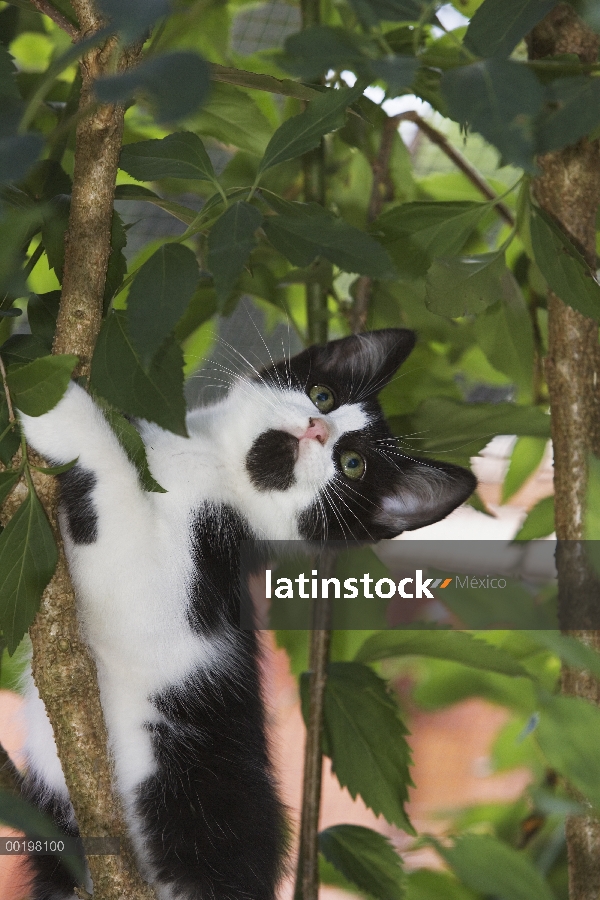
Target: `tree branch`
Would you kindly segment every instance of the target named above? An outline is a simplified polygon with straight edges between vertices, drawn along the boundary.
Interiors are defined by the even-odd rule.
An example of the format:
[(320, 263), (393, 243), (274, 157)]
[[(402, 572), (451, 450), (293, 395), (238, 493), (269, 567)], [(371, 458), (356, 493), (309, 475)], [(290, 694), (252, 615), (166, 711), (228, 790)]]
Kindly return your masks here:
[[(598, 324), (565, 305), (554, 293), (548, 292), (549, 345), (545, 368), (550, 397), (554, 454), (554, 475), (559, 591), (559, 619), (565, 627), (575, 611), (579, 629), (588, 617), (590, 630), (596, 627), (599, 586), (597, 578), (587, 565), (583, 541), (588, 477), (588, 459), (590, 451), (600, 451), (600, 400), (598, 396), (598, 379), (600, 375), (600, 353), (598, 343)], [(538, 158), (542, 174), (533, 182), (533, 190), (539, 203), (577, 244), (595, 269), (595, 221), (600, 198), (600, 142), (584, 139), (574, 145)], [(534, 29), (528, 39), (529, 55), (534, 59), (550, 55), (576, 54), (583, 63), (596, 62), (600, 40), (578, 17), (570, 5), (561, 3)], [(596, 900), (600, 894), (600, 821), (592, 816), (567, 817), (566, 829), (569, 864), (569, 897), (573, 900)], [(600, 706), (600, 683), (588, 673), (563, 667), (562, 688), (564, 693), (585, 698)], [(586, 644), (600, 651), (600, 631), (591, 630), (570, 632)]]
[[(416, 111), (407, 111), (392, 118), (395, 122), (408, 121), (413, 122), (427, 136), (430, 141), (440, 148), (443, 152), (469, 180), (480, 193), (488, 200), (495, 200), (497, 195), (486, 181), (460, 152), (454, 148), (445, 136), (419, 116)], [(511, 228), (515, 226), (515, 220), (511, 211), (502, 201), (495, 203), (495, 209), (501, 217)]]
[[(74, 596), (57, 522), (57, 489), (55, 479), (33, 472), (36, 489), (46, 509), (60, 551), (56, 574), (43, 595), (41, 607), (30, 632), (33, 646), (32, 666), (34, 678), (53, 727), (58, 750), (81, 835), (121, 837), (121, 856), (92, 856), (88, 859), (96, 896), (105, 900), (149, 900), (154, 896), (150, 887), (141, 880), (136, 868), (119, 802), (112, 792), (112, 773), (94, 663), (81, 636)], [(88, 375), (93, 350), (101, 324), (103, 292), (109, 255), (114, 189), (122, 135), (124, 111), (120, 106), (102, 105), (80, 120), (76, 134), (75, 162), (69, 223), (66, 237), (63, 285), (53, 352), (76, 354), (79, 358), (78, 375)], [(116, 47), (114, 38), (86, 53), (81, 60), (82, 84), (79, 107), (83, 111), (92, 103), (93, 80), (106, 72)], [(94, 32), (103, 24), (91, 0), (72, 0), (84, 36)], [(135, 64), (140, 49), (129, 50), (119, 59), (120, 70)]]
[(31, 4), (38, 11), (49, 18), (71, 37), (73, 41), (77, 40), (80, 36), (78, 29), (66, 17), (47, 0), (30, 0)]

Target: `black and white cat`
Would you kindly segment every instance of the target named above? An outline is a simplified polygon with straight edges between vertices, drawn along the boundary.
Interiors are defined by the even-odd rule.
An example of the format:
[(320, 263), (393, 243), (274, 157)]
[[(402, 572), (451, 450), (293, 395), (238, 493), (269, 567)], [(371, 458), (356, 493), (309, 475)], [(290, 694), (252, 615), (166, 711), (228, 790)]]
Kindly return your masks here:
[[(272, 900), (282, 867), (284, 822), (267, 754), (255, 635), (236, 628), (240, 539), (380, 539), (441, 520), (472, 493), (475, 477), (457, 466), (408, 458), (397, 449), (376, 397), (414, 347), (415, 335), (409, 330), (390, 329), (333, 341), (263, 370), (258, 377), (242, 377), (222, 401), (187, 415), (188, 439), (140, 422), (151, 472), (167, 493), (145, 493), (135, 470), (91, 396), (73, 383), (55, 409), (37, 418), (21, 416), (28, 442), (54, 465), (78, 458), (77, 465), (62, 476), (62, 529), (84, 630), (95, 659), (117, 783), (142, 871), (162, 900)], [(26, 793), (71, 833), (76, 828), (50, 725), (33, 683), (27, 701), (28, 721)], [(33, 900), (63, 900), (74, 897), (73, 878), (51, 857), (37, 857)]]

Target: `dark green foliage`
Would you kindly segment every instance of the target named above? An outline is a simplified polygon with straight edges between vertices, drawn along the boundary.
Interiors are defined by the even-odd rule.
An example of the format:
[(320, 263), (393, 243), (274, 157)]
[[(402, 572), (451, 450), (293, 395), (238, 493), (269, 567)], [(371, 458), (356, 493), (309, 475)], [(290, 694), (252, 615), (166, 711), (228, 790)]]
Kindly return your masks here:
[(340, 871), (344, 877), (360, 890), (379, 900), (402, 900), (404, 895), (401, 859), (387, 838), (371, 829), (353, 825), (336, 825), (319, 833), (319, 849), (327, 861)]
[(119, 167), (140, 181), (152, 181), (164, 178), (177, 178), (215, 181), (215, 176), (212, 164), (202, 142), (198, 136), (190, 132), (177, 132), (159, 140), (143, 141), (126, 145), (121, 152)]
[(42, 593), (54, 573), (58, 557), (55, 543), (50, 526), (40, 502), (30, 485), (29, 493), (0, 535), (0, 626), (10, 654), (14, 652), (36, 615)]
[(542, 19), (547, 15), (559, 0), (485, 0), (475, 13), (469, 25), (464, 41), (469, 50), (481, 57), (508, 56), (520, 40)]
[(9, 367), (7, 374), (7, 383), (15, 406), (27, 415), (39, 416), (53, 408), (62, 397), (70, 381), (71, 374), (77, 363), (77, 357), (72, 355), (43, 356), (24, 365)]
[(197, 285), (199, 276), (197, 262), (193, 252), (183, 245), (172, 243), (161, 246), (136, 273), (129, 292), (127, 314), (128, 330), (134, 347), (142, 362), (144, 368), (148, 369), (155, 355), (184, 313)]
[(218, 307), (223, 310), (237, 279), (241, 273), (250, 253), (257, 243), (255, 232), (261, 224), (263, 217), (258, 209), (246, 202), (238, 201), (219, 217), (211, 231), (208, 243), (208, 266), (213, 275)]

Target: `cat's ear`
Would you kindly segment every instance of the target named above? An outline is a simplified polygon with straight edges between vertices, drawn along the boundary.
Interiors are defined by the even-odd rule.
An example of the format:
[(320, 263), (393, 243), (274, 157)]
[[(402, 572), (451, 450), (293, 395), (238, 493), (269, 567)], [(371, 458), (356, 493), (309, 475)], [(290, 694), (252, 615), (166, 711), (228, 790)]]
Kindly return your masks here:
[(377, 393), (387, 384), (415, 346), (416, 338), (415, 332), (407, 329), (384, 329), (346, 337), (329, 342), (325, 346), (310, 348), (315, 362), (319, 370), (326, 374), (329, 371), (335, 372), (336, 376), (347, 380), (349, 384), (360, 384), (363, 396)]
[(390, 536), (406, 531), (414, 530), (434, 523), (444, 518), (467, 499), (475, 489), (477, 484), (476, 478), (470, 471), (455, 465), (433, 461), (407, 458), (403, 459), (394, 484), (389, 492), (382, 498), (376, 520), (384, 529), (389, 529)]

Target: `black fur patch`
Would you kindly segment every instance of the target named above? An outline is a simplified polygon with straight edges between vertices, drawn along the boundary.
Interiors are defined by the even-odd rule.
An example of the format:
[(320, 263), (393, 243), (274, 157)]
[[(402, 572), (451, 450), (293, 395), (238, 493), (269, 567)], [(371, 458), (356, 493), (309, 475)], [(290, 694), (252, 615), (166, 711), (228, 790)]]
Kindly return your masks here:
[[(30, 896), (31, 900), (71, 900), (77, 883), (72, 874), (55, 855), (31, 855), (28, 861), (32, 877)], [(73, 823), (71, 803), (52, 793), (35, 777), (27, 776), (23, 782), (22, 791), (23, 798), (45, 813), (54, 821), (55, 825), (69, 837), (79, 837), (79, 831)]]
[(267, 491), (274, 490), (283, 491), (292, 486), (295, 480), (294, 469), (298, 454), (299, 440), (290, 434), (279, 430), (271, 429), (258, 436), (246, 456), (246, 469), (255, 488), (260, 491)]
[(139, 787), (137, 809), (142, 819), (145, 845), (158, 880), (168, 882), (176, 895), (191, 900), (230, 900), (242, 897), (251, 900), (274, 900), (286, 843), (283, 810), (278, 801), (268, 757), (258, 675), (256, 636), (250, 632), (238, 632), (235, 638), (235, 660), (223, 671), (195, 672), (181, 689), (170, 688), (153, 701), (164, 718), (160, 724), (149, 726), (159, 770)]
[(92, 491), (96, 484), (96, 476), (92, 472), (77, 465), (59, 476), (61, 492), (61, 503), (66, 514), (68, 527), (71, 538), (75, 544), (86, 545), (92, 544), (97, 540), (98, 532), (98, 517), (91, 495)]

